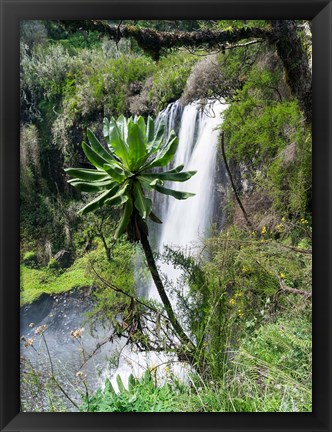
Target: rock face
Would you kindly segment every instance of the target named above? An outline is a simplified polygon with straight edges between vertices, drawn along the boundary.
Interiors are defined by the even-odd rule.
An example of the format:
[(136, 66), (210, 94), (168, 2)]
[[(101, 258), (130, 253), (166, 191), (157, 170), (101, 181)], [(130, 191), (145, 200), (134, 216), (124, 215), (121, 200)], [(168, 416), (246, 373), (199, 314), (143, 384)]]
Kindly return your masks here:
[(295, 161), (297, 156), (296, 144), (295, 142), (290, 144), (280, 153), (281, 161), (286, 165), (288, 165)]
[(58, 264), (61, 268), (68, 268), (71, 264), (72, 259), (71, 254), (68, 250), (60, 250), (54, 257), (54, 259)]

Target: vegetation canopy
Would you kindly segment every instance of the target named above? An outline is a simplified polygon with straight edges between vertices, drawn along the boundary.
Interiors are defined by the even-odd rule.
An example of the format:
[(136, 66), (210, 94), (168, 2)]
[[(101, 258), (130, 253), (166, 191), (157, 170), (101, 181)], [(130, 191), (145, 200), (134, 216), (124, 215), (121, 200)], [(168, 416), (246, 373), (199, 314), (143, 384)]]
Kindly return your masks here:
[[(163, 194), (172, 196), (178, 199), (186, 199), (195, 194), (178, 191), (164, 187), (164, 181), (183, 182), (191, 178), (197, 171), (183, 172), (184, 165), (181, 165), (161, 173), (151, 171), (154, 167), (166, 167), (171, 161), (176, 151), (178, 144), (178, 139), (172, 130), (164, 143), (165, 123), (162, 119), (157, 126), (153, 119), (149, 116), (146, 122), (142, 116), (127, 119), (122, 115), (117, 120), (113, 118), (109, 120), (105, 118), (103, 124), (103, 134), (107, 143), (107, 149), (102, 145), (94, 133), (89, 128), (87, 134), (90, 145), (84, 142), (82, 144), (83, 150), (87, 158), (96, 169), (68, 168), (64, 170), (73, 178), (68, 183), (84, 192), (101, 192), (96, 198), (91, 201), (78, 212), (85, 214), (104, 205), (117, 206), (123, 209), (122, 216), (115, 233), (115, 239), (127, 231), (129, 241), (139, 241), (141, 228), (147, 233), (146, 223), (142, 224), (148, 217), (156, 223), (162, 223), (152, 210), (152, 200), (147, 196), (148, 192), (154, 190)], [(140, 217), (137, 219), (137, 211)]]

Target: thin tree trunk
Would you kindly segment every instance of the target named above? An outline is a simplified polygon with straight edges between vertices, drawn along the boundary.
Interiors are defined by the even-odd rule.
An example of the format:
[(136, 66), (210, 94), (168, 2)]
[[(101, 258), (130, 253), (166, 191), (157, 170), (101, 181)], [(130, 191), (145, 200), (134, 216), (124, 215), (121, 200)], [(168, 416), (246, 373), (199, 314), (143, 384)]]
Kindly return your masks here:
[(148, 238), (146, 234), (141, 232), (141, 243), (147, 260), (148, 266), (157, 289), (160, 297), (164, 306), (168, 317), (176, 333), (180, 339), (182, 343), (187, 344), (191, 352), (194, 347), (194, 345), (185, 333), (182, 327), (179, 323), (176, 317), (169, 299), (164, 288), (162, 281), (160, 277), (150, 245)]
[(110, 262), (111, 260), (111, 250), (108, 246), (105, 238), (103, 234), (101, 233), (98, 234), (101, 239), (106, 253), (107, 261)]
[(237, 201), (242, 211), (247, 224), (250, 229), (253, 230), (253, 226), (241, 201), (237, 192), (236, 188), (227, 160), (225, 150), (224, 135), (224, 131), (222, 131), (221, 134), (221, 145), (222, 155), (227, 173), (229, 177), (234, 194)]
[(279, 275), (277, 275), (277, 276), (279, 283), (280, 288), (283, 292), (291, 294), (300, 295), (304, 296), (307, 299), (311, 299), (312, 297), (312, 293), (307, 291), (298, 289), (292, 288), (286, 285), (285, 283)]

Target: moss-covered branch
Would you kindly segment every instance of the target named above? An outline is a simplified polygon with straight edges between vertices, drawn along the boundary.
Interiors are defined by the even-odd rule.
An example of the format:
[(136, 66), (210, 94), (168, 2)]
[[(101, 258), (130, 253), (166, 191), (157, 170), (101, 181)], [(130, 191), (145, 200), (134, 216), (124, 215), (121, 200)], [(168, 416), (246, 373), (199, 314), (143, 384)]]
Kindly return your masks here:
[(270, 28), (243, 28), (228, 30), (212, 30), (208, 29), (204, 30), (188, 32), (181, 31), (171, 32), (164, 32), (132, 25), (115, 26), (101, 20), (89, 20), (84, 21), (62, 21), (62, 24), (69, 30), (76, 31), (82, 29), (86, 30), (97, 31), (108, 36), (111, 39), (118, 41), (122, 38), (133, 38), (144, 51), (149, 54), (156, 60), (158, 60), (162, 51), (181, 47), (213, 49), (220, 48), (227, 43), (233, 44), (245, 39), (254, 38), (268, 39), (271, 35)]
[(97, 31), (106, 35), (111, 39), (118, 41), (123, 38), (133, 38), (144, 52), (150, 55), (154, 60), (158, 60), (163, 51), (182, 47), (194, 49), (204, 49), (208, 50), (217, 49), (224, 50), (225, 45), (234, 44), (249, 39), (262, 40), (266, 41), (271, 45), (275, 45), (279, 56), (285, 69), (287, 81), (294, 96), (298, 99), (306, 121), (309, 125), (312, 120), (312, 95), (311, 72), (306, 54), (296, 30), (297, 30), (296, 22), (292, 20), (272, 20), (269, 25), (264, 28), (249, 27), (235, 28), (224, 30), (215, 30), (207, 29), (188, 32), (182, 31), (164, 32), (149, 28), (144, 28), (133, 25), (124, 25), (114, 26), (103, 20), (86, 20), (84, 21), (61, 21), (62, 25), (68, 30), (74, 31), (83, 30)]

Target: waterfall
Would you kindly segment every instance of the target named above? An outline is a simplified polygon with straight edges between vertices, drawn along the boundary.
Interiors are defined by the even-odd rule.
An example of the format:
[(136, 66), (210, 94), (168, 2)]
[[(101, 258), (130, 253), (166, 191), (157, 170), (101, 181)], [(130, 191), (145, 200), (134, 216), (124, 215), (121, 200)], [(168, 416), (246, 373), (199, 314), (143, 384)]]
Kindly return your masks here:
[[(161, 229), (157, 229), (156, 224), (150, 226), (150, 238), (152, 231), (156, 238), (157, 248), (162, 255), (165, 245), (183, 249), (189, 252), (206, 235), (213, 220), (213, 214), (215, 195), (216, 160), (218, 136), (219, 132), (216, 128), (222, 123), (222, 114), (228, 105), (215, 101), (210, 101), (202, 111), (199, 101), (188, 105), (183, 109), (178, 100), (159, 114), (157, 121), (165, 118), (167, 134), (174, 128), (179, 138), (179, 145), (172, 165), (177, 166), (183, 164), (185, 171), (198, 171), (190, 180), (183, 183), (172, 182), (169, 186), (175, 190), (192, 192), (197, 195), (186, 200), (179, 200), (165, 195), (157, 194), (153, 196), (155, 209), (163, 222)], [(166, 369), (168, 364), (172, 363), (171, 371), (177, 378), (185, 380), (190, 369), (188, 364), (177, 362), (176, 355), (167, 353), (145, 352), (138, 352), (128, 347), (122, 350), (117, 370), (112, 374), (111, 383), (117, 388), (116, 376), (120, 375), (126, 386), (129, 375), (141, 376), (148, 367), (159, 365), (166, 365), (157, 369), (158, 382), (162, 382), (167, 373)], [(174, 284), (181, 276), (181, 271), (162, 261), (157, 263), (161, 273)], [(138, 282), (140, 295), (159, 301), (159, 295), (152, 280), (145, 288)], [(175, 310), (177, 310), (175, 298), (168, 294)], [(135, 262), (136, 269), (143, 263), (139, 257)], [(109, 371), (105, 371), (102, 380), (109, 375)]]
[[(158, 249), (161, 255), (165, 246), (181, 248), (186, 254), (205, 237), (213, 220), (213, 214), (215, 195), (214, 187), (215, 183), (217, 143), (219, 132), (216, 128), (223, 122), (221, 116), (227, 105), (216, 101), (210, 101), (202, 112), (199, 102), (190, 104), (184, 108), (181, 118), (179, 132), (179, 145), (174, 160), (174, 166), (184, 164), (184, 171), (198, 171), (190, 180), (183, 183), (172, 183), (171, 187), (176, 190), (194, 192), (195, 196), (185, 200), (178, 200), (172, 198), (158, 197), (162, 200), (159, 206), (160, 217), (163, 223), (158, 242)], [(165, 275), (174, 284), (181, 275), (181, 271), (166, 263), (160, 261), (159, 266), (161, 273)], [(174, 108), (179, 109), (177, 103), (168, 107), (161, 115), (166, 119), (169, 130), (175, 127), (174, 122)], [(158, 300), (159, 298), (155, 285), (151, 282), (147, 295), (151, 298)]]

